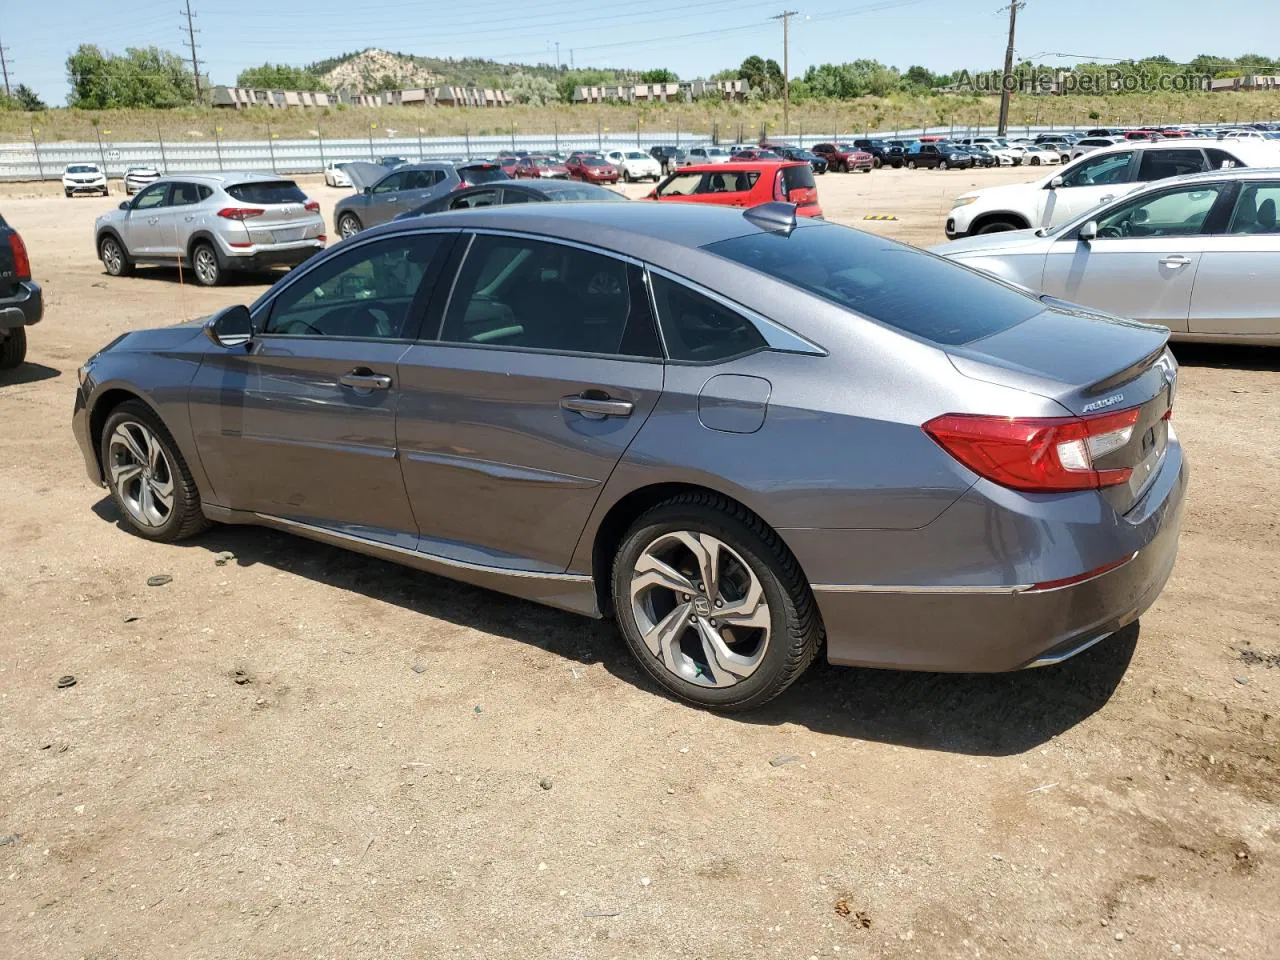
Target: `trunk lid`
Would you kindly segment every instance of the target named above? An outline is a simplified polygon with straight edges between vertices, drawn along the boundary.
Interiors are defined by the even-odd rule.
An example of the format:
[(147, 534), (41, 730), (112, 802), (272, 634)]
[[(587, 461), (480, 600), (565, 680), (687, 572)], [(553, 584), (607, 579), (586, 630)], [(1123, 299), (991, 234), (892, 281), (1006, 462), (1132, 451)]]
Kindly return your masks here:
[(1053, 399), (1070, 413), (1086, 418), (1136, 409), (1137, 413), (1127, 442), (1094, 461), (1098, 469), (1131, 469), (1128, 481), (1098, 491), (1119, 513), (1126, 513), (1142, 495), (1163, 459), (1169, 438), (1169, 419), (1176, 389), (1177, 363), (1166, 347), (1170, 332), (1166, 328), (1119, 319), (1053, 300), (1047, 310), (1022, 323), (968, 344), (946, 348), (956, 370), (973, 379), (1004, 385)]

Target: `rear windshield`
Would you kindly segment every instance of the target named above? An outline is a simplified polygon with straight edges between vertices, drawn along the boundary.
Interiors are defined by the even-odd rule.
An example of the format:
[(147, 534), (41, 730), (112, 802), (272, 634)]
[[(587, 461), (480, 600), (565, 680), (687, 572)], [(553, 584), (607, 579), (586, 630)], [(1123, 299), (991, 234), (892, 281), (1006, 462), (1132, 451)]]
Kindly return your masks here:
[(545, 191), (547, 196), (550, 200), (557, 202), (592, 201), (624, 201), (628, 198), (615, 191), (589, 184), (582, 183), (569, 186), (563, 189)]
[(226, 192), (235, 199), (246, 203), (261, 204), (305, 203), (308, 199), (301, 189), (292, 181), (267, 181), (236, 184), (226, 188)]
[(876, 236), (832, 225), (793, 230), (790, 235), (765, 231), (710, 244), (704, 249), (804, 290), (830, 302), (897, 329), (943, 346), (959, 345), (1005, 330), (1043, 311), (1039, 301), (923, 251)]
[(810, 166), (795, 166), (784, 168), (783, 172), (786, 191), (801, 188), (817, 189), (813, 172)]
[(460, 178), (471, 184), (476, 185), (497, 181), (505, 181), (511, 179), (499, 165), (480, 167), (467, 167), (459, 170)]

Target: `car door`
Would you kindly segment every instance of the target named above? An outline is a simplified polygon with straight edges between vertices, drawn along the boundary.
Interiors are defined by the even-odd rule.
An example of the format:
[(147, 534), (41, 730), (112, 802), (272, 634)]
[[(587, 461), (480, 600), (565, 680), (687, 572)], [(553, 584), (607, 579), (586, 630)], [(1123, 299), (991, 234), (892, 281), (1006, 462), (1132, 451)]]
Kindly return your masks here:
[(190, 416), (199, 451), (218, 502), (231, 508), (349, 532), (412, 549), (418, 537), (398, 458), (396, 412), (402, 396), (396, 365), (420, 330), (423, 311), (456, 233), (426, 232), (353, 242), (341, 252), (300, 273), (254, 311), (255, 332), (248, 347), (214, 348), (207, 353), (190, 390)]
[(1223, 233), (1205, 237), (1204, 250), (1195, 280), (1188, 323), (1189, 333), (1216, 336), (1280, 335), (1280, 178), (1267, 181), (1244, 181), (1239, 184), (1239, 195)]
[(1128, 150), (1096, 156), (1090, 154), (1071, 164), (1044, 186), (1040, 198), (1040, 226), (1056, 226), (1066, 222), (1094, 207), (1109, 201), (1133, 188), (1130, 175), (1135, 151)]
[(404, 202), (401, 195), (406, 181), (406, 171), (395, 171), (378, 181), (371, 189), (369, 205), (366, 209), (367, 217), (365, 227), (373, 226), (390, 221), (401, 212), (412, 209), (412, 205)]
[(584, 525), (614, 467), (651, 412), (662, 390), (663, 372), (660, 349), (640, 268), (610, 254), (556, 241), (482, 232), (470, 237), (446, 307), (439, 305), (440, 325), (432, 341), (413, 345), (401, 360), (398, 429), (406, 485), (422, 537), (421, 551), (455, 561), (543, 572), (565, 571)]
[(402, 209), (412, 209), (429, 201), (439, 194), (438, 187), (445, 178), (444, 171), (428, 169), (426, 170), (404, 170), (404, 179), (398, 201)]
[(122, 228), (122, 239), (129, 254), (136, 257), (149, 257), (155, 255), (159, 242), (159, 224), (168, 200), (170, 183), (162, 182), (151, 185), (139, 192), (133, 200)]
[(170, 185), (170, 190), (166, 203), (156, 209), (154, 216), (154, 242), (151, 255), (177, 260), (186, 253), (186, 240), (190, 233), (190, 223), (196, 218), (193, 212), (202, 199), (198, 184), (185, 181), (173, 181)]
[(1158, 322), (1177, 332), (1186, 332), (1193, 286), (1205, 239), (1202, 234), (1223, 216), (1220, 201), (1229, 189), (1226, 183), (1197, 183), (1179, 185), (1111, 205), (1096, 216), (1097, 236), (1089, 242), (1078, 239), (1078, 229), (1069, 230), (1051, 245), (1045, 264), (1041, 292), (1129, 318)]

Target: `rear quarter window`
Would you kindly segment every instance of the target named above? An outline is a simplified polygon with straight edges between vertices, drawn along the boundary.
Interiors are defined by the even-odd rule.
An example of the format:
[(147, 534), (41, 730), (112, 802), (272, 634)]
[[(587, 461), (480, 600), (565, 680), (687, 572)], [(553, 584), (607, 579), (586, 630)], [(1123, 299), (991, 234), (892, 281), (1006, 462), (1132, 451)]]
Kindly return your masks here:
[(247, 203), (262, 204), (306, 203), (307, 197), (293, 181), (264, 181), (237, 184), (227, 187), (226, 192), (236, 200)]
[[(942, 346), (961, 345), (1003, 331), (1043, 311), (1040, 301), (926, 252), (856, 230), (832, 225), (800, 228), (787, 235), (765, 231), (706, 245), (705, 250), (804, 290), (849, 311)], [(777, 316), (778, 322), (787, 323), (790, 318)]]

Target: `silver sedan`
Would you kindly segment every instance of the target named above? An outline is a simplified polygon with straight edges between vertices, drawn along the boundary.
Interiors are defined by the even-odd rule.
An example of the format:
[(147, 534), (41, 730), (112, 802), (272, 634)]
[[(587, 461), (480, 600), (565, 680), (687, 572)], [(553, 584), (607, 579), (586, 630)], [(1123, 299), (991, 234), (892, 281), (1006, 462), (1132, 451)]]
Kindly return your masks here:
[(1129, 318), (1157, 322), (1171, 328), (1173, 339), (1280, 345), (1280, 169), (1235, 169), (1214, 171), (1155, 182), (1119, 200), (1100, 206), (1051, 231), (1019, 231), (973, 237), (933, 247), (936, 253), (1040, 293)]

